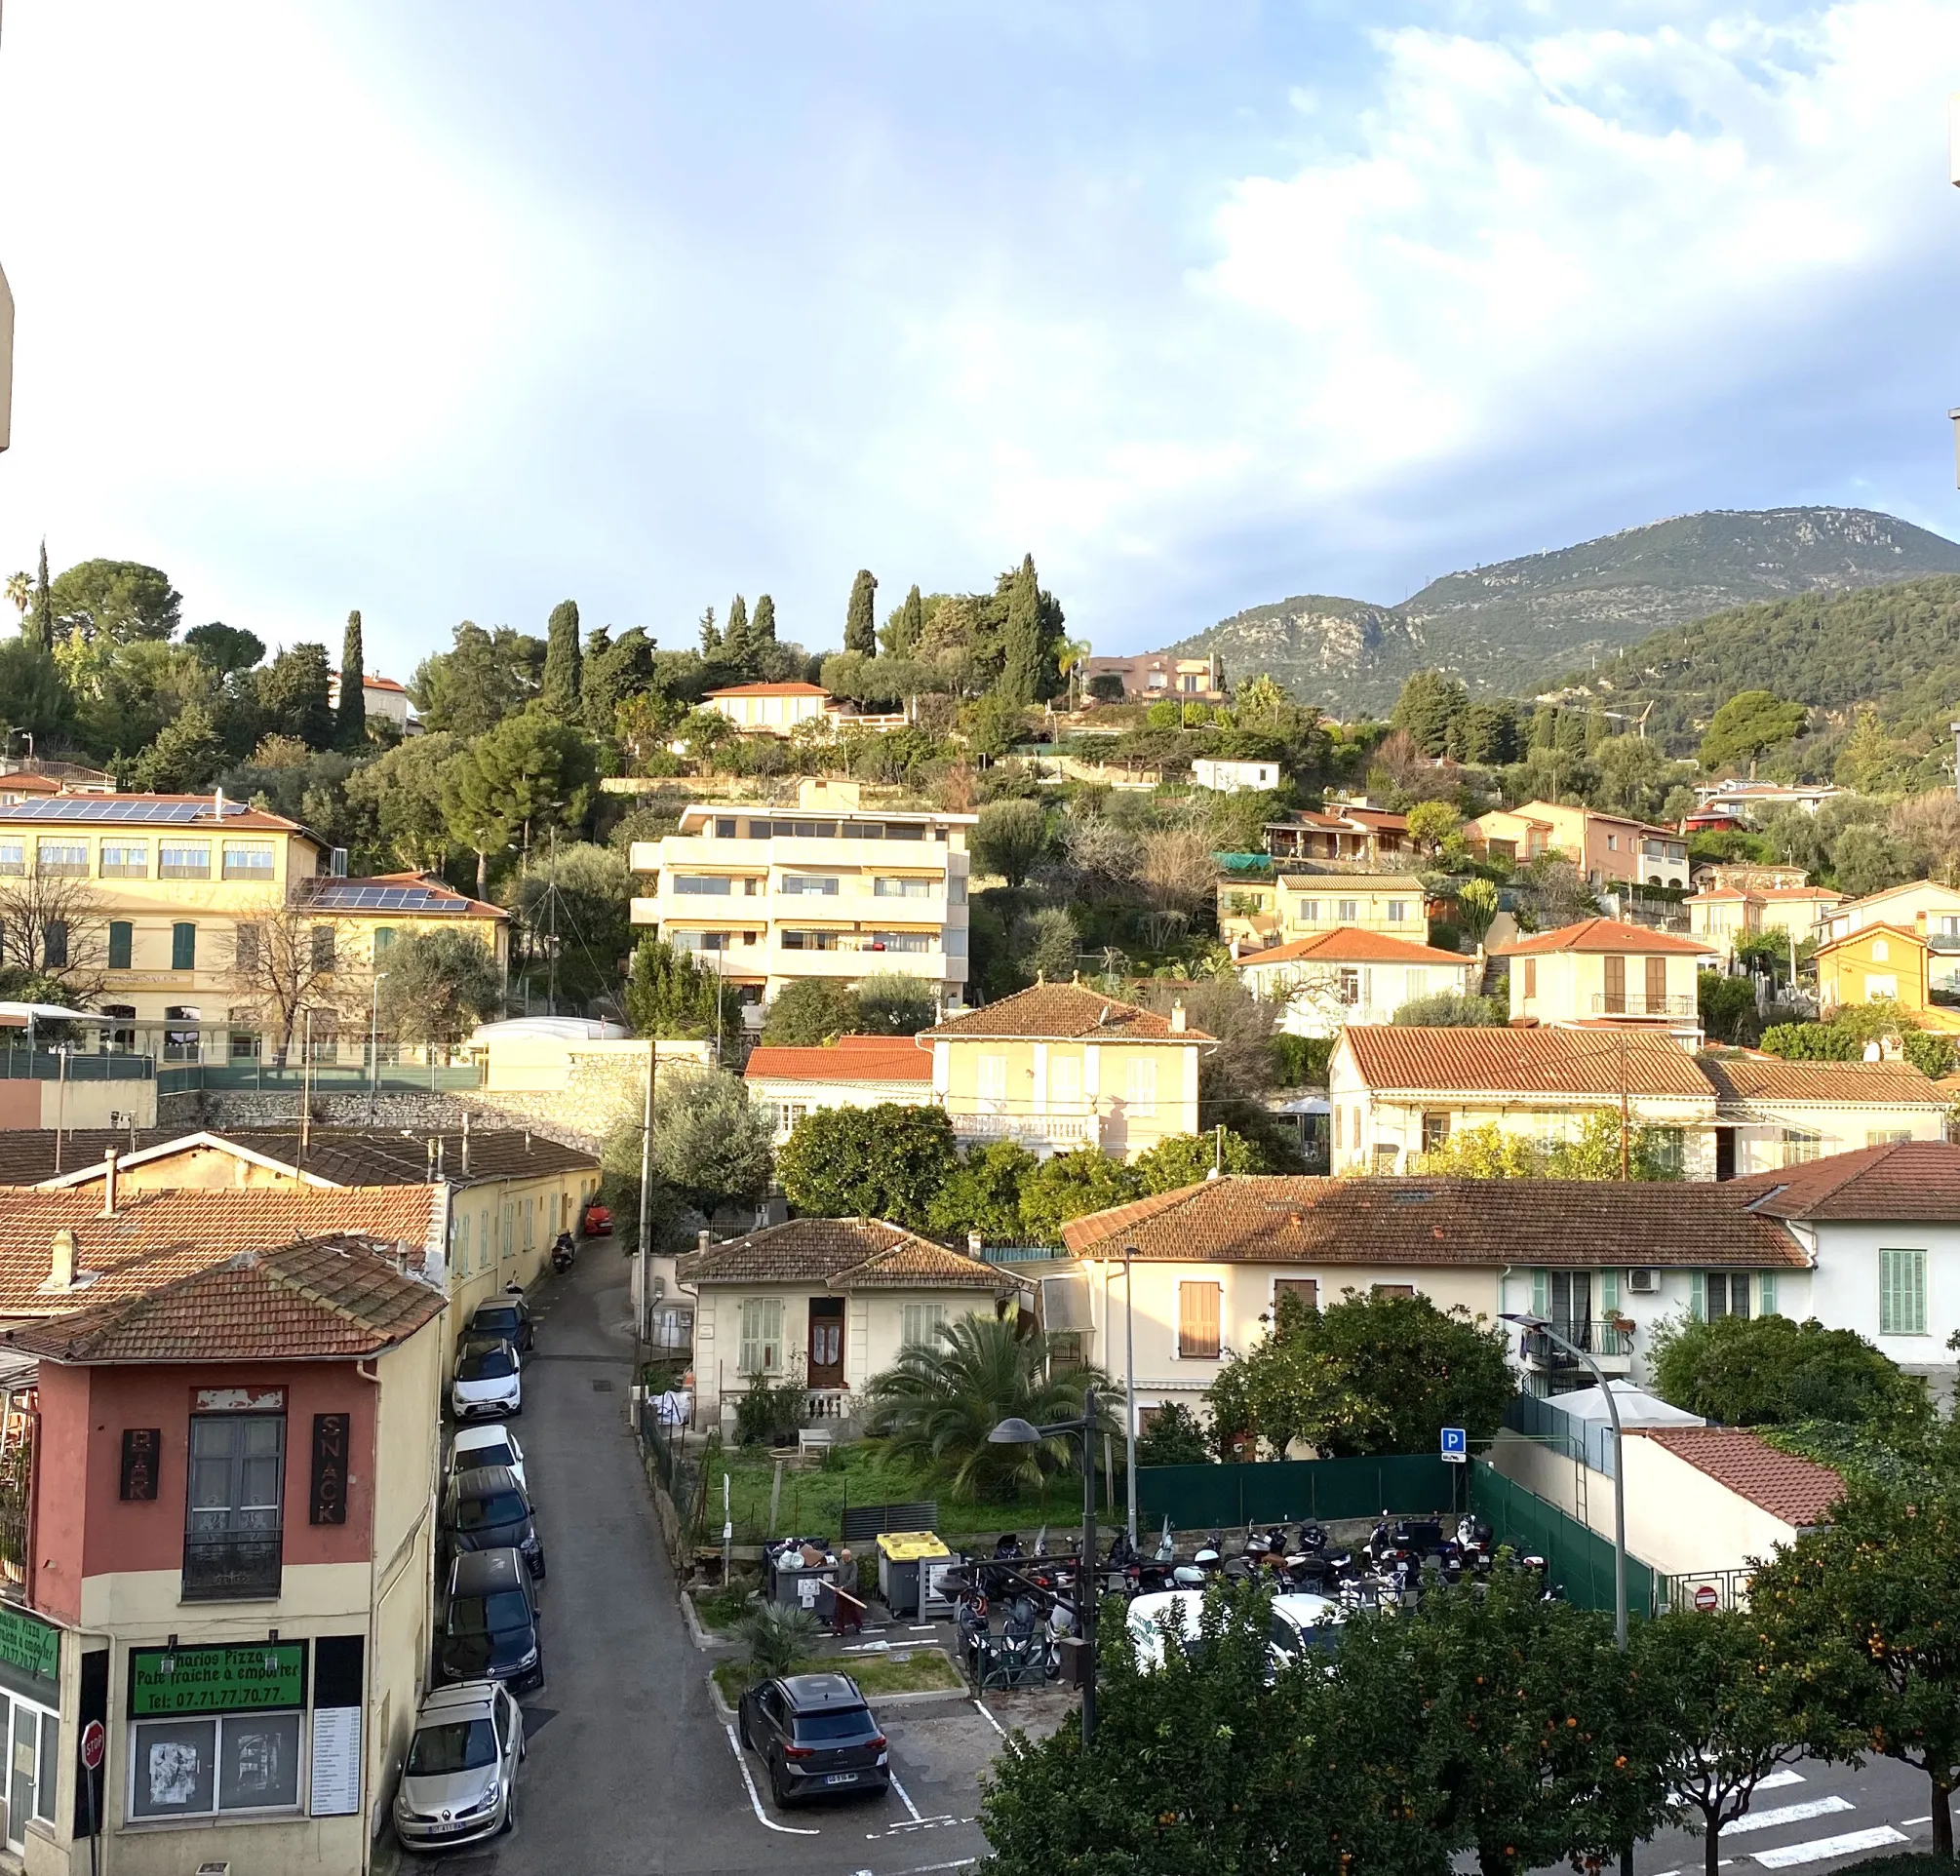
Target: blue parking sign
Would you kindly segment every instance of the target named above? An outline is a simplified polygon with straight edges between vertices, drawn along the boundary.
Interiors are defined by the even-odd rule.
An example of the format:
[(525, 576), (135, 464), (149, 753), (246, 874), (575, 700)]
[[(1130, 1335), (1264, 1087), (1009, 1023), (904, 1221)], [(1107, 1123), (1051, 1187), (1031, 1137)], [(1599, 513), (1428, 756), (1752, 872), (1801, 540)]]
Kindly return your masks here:
[(1468, 1456), (1467, 1432), (1464, 1428), (1444, 1427), (1440, 1429), (1440, 1445), (1441, 1457), (1447, 1462), (1459, 1464), (1466, 1463)]

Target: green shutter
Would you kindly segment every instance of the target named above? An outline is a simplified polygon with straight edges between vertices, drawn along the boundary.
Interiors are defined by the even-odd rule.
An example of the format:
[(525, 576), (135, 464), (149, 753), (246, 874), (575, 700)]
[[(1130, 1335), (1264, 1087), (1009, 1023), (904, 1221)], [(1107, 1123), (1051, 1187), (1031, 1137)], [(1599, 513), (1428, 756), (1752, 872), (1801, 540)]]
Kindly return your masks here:
[(1766, 1316), (1779, 1313), (1778, 1287), (1778, 1275), (1771, 1270), (1761, 1274), (1759, 1297), (1759, 1314)]
[(192, 922), (177, 922), (173, 925), (173, 959), (172, 968), (176, 970), (191, 970), (195, 968), (196, 939), (196, 925)]
[(1926, 1280), (1927, 1253), (1922, 1249), (1881, 1249), (1879, 1256), (1879, 1328), (1881, 1336), (1927, 1334)]
[(1620, 1295), (1621, 1273), (1617, 1268), (1600, 1272), (1600, 1306), (1602, 1316), (1618, 1316), (1621, 1305)]
[(1704, 1321), (1707, 1319), (1706, 1303), (1706, 1285), (1705, 1272), (1696, 1271), (1691, 1273), (1691, 1294), (1690, 1312), (1692, 1321)]
[(132, 967), (133, 944), (133, 925), (130, 921), (112, 920), (108, 928), (108, 968), (126, 970)]
[(1548, 1317), (1548, 1271), (1540, 1268), (1532, 1272), (1532, 1313), (1541, 1318)]

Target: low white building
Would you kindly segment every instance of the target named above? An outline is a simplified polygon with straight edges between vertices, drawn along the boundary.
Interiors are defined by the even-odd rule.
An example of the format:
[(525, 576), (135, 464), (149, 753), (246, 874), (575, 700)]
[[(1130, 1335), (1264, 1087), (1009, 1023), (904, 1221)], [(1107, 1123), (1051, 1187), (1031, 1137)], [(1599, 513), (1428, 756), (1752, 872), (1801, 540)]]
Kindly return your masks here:
[(1239, 978), (1260, 999), (1284, 1004), (1278, 1028), (1303, 1036), (1331, 1036), (1350, 1025), (1391, 1023), (1405, 1003), (1442, 993), (1469, 995), (1481, 967), (1477, 958), (1364, 929), (1342, 928), (1239, 956), (1234, 962)]
[(1281, 767), (1277, 761), (1234, 760), (1215, 758), (1194, 759), (1192, 766), (1194, 780), (1198, 786), (1218, 792), (1269, 792), (1278, 789), (1281, 783)]
[[(405, 736), (420, 730), (420, 721), (414, 717), (407, 689), (401, 683), (375, 674), (364, 674), (362, 680), (364, 710), (369, 719), (380, 719), (390, 723)], [(342, 675), (334, 670), (329, 674), (329, 701), (331, 707), (338, 709)]]
[(925, 1106), (934, 1104), (933, 1052), (909, 1036), (845, 1035), (823, 1046), (758, 1046), (750, 1052), (743, 1077), (753, 1100), (773, 1114), (775, 1141), (786, 1142), (798, 1122), (813, 1112), (843, 1107), (869, 1108), (883, 1105)]

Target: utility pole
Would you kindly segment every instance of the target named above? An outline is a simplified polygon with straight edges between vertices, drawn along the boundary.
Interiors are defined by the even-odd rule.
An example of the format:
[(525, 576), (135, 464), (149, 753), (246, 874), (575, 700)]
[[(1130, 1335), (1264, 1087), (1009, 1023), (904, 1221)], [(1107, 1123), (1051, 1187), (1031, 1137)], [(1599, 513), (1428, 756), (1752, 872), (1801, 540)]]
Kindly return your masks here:
[(1620, 1179), (1624, 1183), (1629, 1180), (1629, 1108), (1627, 1044), (1626, 1031), (1620, 1033), (1620, 1087), (1621, 1101), (1620, 1123)]
[(651, 1142), (657, 1069), (657, 1034), (647, 1038), (649, 1051), (645, 1096), (637, 1253), (635, 1344), (636, 1351), (635, 1385), (644, 1387), (645, 1362), (642, 1350), (646, 1336), (649, 1302)]
[(549, 837), (549, 872), (547, 887), (548, 950), (547, 1016), (555, 1016), (555, 996), (558, 955), (556, 920), (557, 899), (556, 863), (556, 827), (554, 824)]

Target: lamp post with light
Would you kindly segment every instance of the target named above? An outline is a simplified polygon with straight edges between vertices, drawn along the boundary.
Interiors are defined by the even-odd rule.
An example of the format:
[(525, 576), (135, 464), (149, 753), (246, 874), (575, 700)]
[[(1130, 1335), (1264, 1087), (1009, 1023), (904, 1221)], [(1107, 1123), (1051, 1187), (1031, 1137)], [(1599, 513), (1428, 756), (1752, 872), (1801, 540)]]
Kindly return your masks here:
[(1078, 1611), (1080, 1626), (1082, 1715), (1081, 1737), (1085, 1751), (1092, 1742), (1095, 1727), (1095, 1657), (1098, 1591), (1094, 1492), (1094, 1440), (1099, 1429), (1095, 1389), (1090, 1387), (1084, 1390), (1082, 1417), (1038, 1428), (1022, 1417), (1006, 1417), (988, 1435), (990, 1444), (1035, 1446), (1052, 1437), (1080, 1435), (1084, 1477), (1083, 1524), (1083, 1552), (1078, 1579)]

